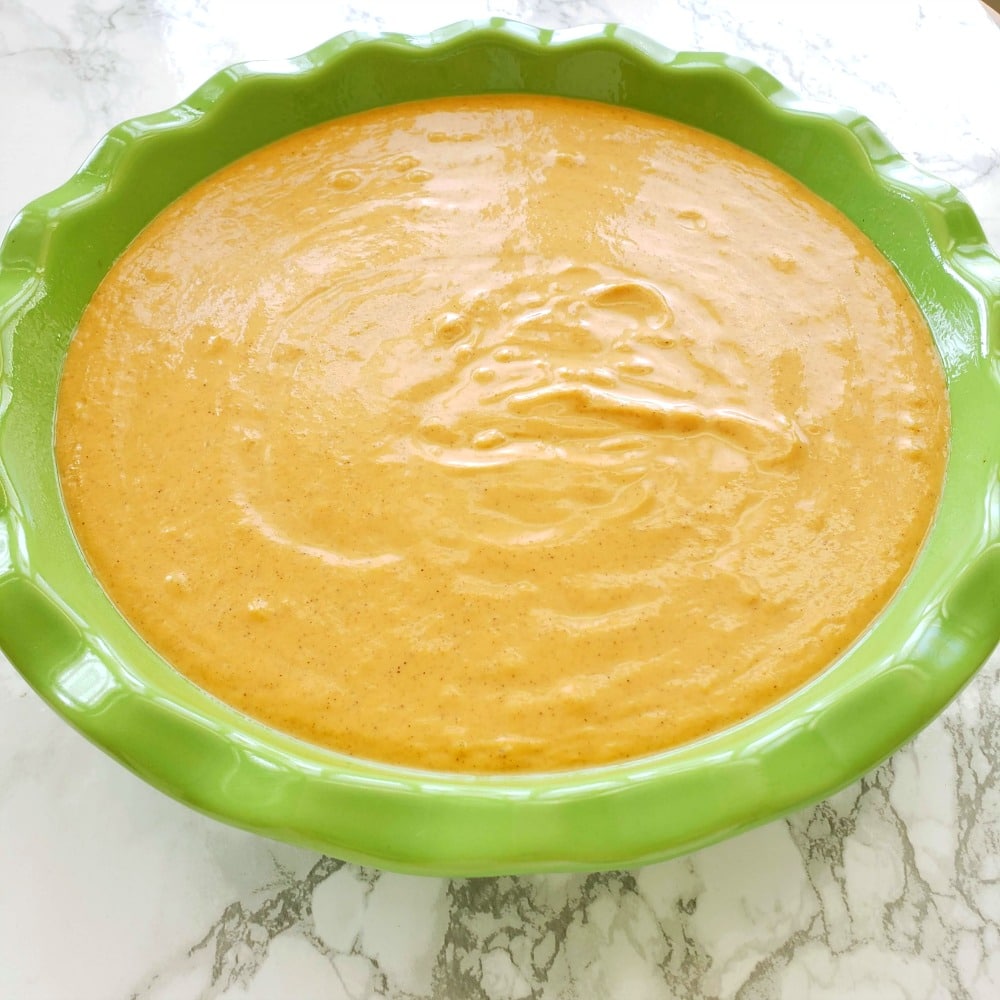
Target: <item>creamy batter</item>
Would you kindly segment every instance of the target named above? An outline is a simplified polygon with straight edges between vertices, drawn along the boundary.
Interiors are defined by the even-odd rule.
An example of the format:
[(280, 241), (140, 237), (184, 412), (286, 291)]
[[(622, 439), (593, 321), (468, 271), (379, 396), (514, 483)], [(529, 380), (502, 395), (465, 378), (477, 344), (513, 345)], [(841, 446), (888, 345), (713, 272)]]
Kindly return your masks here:
[(303, 739), (359, 756), (431, 769), (496, 772), (559, 769), (633, 758), (704, 736), (758, 711), (811, 679), (860, 635), (899, 586), (926, 535), (941, 490), (948, 435), (946, 387), (926, 324), (893, 269), (844, 217), (766, 162), (709, 135), (625, 108), (524, 95), (462, 98), (402, 105), (332, 122), (260, 150), (205, 181), (163, 212), (120, 257), (93, 298), (70, 348), (60, 393), (56, 443), (66, 505), (83, 551), (111, 598), (150, 644), (191, 680), (244, 712)]

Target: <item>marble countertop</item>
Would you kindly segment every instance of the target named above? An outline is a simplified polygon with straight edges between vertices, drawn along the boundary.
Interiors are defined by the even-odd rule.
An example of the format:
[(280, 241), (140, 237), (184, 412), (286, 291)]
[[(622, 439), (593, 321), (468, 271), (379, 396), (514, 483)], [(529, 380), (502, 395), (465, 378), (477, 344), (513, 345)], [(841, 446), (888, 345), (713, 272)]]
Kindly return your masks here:
[[(942, 717), (870, 776), (812, 809), (683, 859), (631, 872), (450, 881), (402, 876), (358, 867), (237, 831), (200, 816), (145, 785), (65, 726), (3, 661), (0, 665), (0, 997), (13, 1000), (351, 998), (661, 998), (994, 1000), (1000, 993), (1000, 663), (996, 655)], [(471, 15), (500, 14), (552, 27), (621, 20), (674, 47), (724, 50), (754, 59), (802, 94), (859, 108), (877, 122), (906, 156), (964, 190), (995, 247), (1000, 243), (1000, 32), (975, 0), (847, 2), (572, 0), (320, 2), (247, 0), (0, 0), (0, 230), (24, 203), (66, 179), (109, 125), (172, 103), (230, 61), (293, 55), (348, 27), (421, 32)]]

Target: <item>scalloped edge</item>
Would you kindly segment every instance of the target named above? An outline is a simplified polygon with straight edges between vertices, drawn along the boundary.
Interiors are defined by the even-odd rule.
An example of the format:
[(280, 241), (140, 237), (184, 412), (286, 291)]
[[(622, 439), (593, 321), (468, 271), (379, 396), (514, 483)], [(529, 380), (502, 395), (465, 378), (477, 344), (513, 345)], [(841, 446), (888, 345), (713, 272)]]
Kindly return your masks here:
[[(24, 208), (0, 248), (0, 331), (3, 371), (0, 398), (0, 482), (7, 501), (0, 532), (0, 644), (33, 687), (71, 724), (146, 780), (192, 806), (236, 825), (365, 863), (425, 874), (472, 875), (635, 866), (691, 851), (820, 799), (872, 768), (934, 717), (970, 678), (1000, 637), (1000, 600), (993, 597), (1000, 574), (1000, 502), (996, 464), (987, 472), (978, 533), (953, 560), (948, 584), (916, 602), (925, 614), (909, 643), (880, 649), (877, 640), (896, 605), (907, 603), (927, 550), (890, 607), (850, 651), (813, 682), (765, 712), (710, 738), (644, 759), (572, 772), (508, 777), (433, 774), (346, 758), (279, 734), (213, 701), (165, 666), (173, 678), (136, 674), (115, 648), (94, 632), (37, 570), (39, 544), (31, 542), (31, 503), (8, 472), (10, 411), (17, 408), (19, 389), (10, 372), (21, 319), (45, 299), (51, 235), (79, 212), (112, 199), (119, 185), (126, 186), (135, 148), (169, 152), (192, 129), (216, 129), (228, 103), (249, 88), (273, 90), (336, 72), (360, 51), (397, 51), (413, 59), (449, 57), (475, 46), (498, 46), (523, 58), (558, 58), (598, 49), (631, 61), (668, 87), (677, 73), (716, 78), (747, 90), (756, 114), (833, 139), (887, 194), (914, 202), (930, 248), (967, 292), (978, 318), (976, 366), (985, 385), (1000, 400), (996, 366), (1000, 316), (1000, 259), (990, 250), (972, 210), (956, 189), (906, 162), (871, 121), (856, 113), (803, 100), (751, 62), (718, 53), (675, 52), (636, 32), (616, 25), (553, 32), (494, 17), (486, 22), (460, 22), (423, 36), (346, 33), (290, 60), (235, 65), (214, 75), (185, 100), (159, 113), (130, 120), (111, 130), (66, 184)], [(842, 666), (873, 642), (876, 653), (851, 674)], [(951, 464), (939, 521), (948, 519)], [(1000, 436), (992, 434), (992, 454), (1000, 457)], [(906, 704), (904, 715), (883, 708)]]

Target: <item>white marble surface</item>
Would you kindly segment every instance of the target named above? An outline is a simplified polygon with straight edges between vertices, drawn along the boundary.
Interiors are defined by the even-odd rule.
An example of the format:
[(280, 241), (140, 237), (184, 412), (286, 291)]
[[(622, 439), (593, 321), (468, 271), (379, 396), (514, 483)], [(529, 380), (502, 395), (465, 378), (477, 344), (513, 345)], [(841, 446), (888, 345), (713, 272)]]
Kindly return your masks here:
[[(659, 998), (995, 1000), (1000, 993), (1000, 693), (996, 657), (942, 717), (871, 776), (819, 806), (688, 858), (628, 873), (454, 881), (405, 877), (358, 868), (236, 831), (196, 815), (144, 785), (68, 729), (0, 661), (0, 998), (15, 1000), (227, 998)], [(288, 56), (350, 26), (419, 32), (469, 15), (502, 14), (552, 26), (623, 20), (676, 48), (716, 48), (751, 57), (802, 93), (862, 109), (914, 160), (964, 189), (995, 246), (1000, 246), (1000, 35), (975, 0), (844, 0), (833, 2), (576, 0), (308, 2), (304, 0), (0, 0), (0, 228), (23, 203), (65, 179), (107, 126), (174, 102), (222, 65), (240, 59)]]

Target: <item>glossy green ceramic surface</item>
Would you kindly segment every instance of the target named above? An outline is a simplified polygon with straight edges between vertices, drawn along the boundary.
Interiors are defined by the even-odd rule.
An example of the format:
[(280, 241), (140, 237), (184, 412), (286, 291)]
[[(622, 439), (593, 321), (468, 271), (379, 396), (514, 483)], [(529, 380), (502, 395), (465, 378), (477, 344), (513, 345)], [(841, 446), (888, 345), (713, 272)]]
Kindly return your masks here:
[[(31, 204), (15, 221), (0, 255), (0, 476), (0, 646), (54, 710), (102, 748), (151, 783), (193, 807), (242, 827), (353, 860), (409, 872), (467, 875), (637, 866), (689, 851), (823, 798), (868, 771), (933, 718), (971, 677), (1000, 637), (1000, 384), (997, 369), (1000, 328), (1000, 267), (968, 205), (954, 189), (906, 164), (865, 117), (803, 103), (760, 68), (720, 54), (674, 53), (620, 26), (552, 33), (508, 22), (457, 25), (424, 37), (344, 35), (288, 62), (234, 67), (219, 73), (179, 106), (115, 127), (67, 185)], [(63, 357), (82, 310), (112, 261), (154, 215), (190, 185), (233, 159), (294, 130), (361, 109), (428, 96), (523, 90), (626, 104), (713, 131), (770, 159), (844, 211), (868, 234), (902, 274), (931, 326), (949, 381), (953, 428), (945, 491), (935, 525), (915, 568), (890, 606), (852, 649), (811, 684), (759, 716), (706, 740), (642, 760), (569, 773), (511, 777), (459, 776), (412, 771), (353, 759), (301, 743), (246, 718), (193, 687), (149, 649), (115, 610), (91, 576), (74, 540), (61, 502), (53, 453), (54, 404)]]

